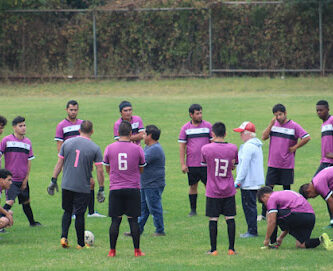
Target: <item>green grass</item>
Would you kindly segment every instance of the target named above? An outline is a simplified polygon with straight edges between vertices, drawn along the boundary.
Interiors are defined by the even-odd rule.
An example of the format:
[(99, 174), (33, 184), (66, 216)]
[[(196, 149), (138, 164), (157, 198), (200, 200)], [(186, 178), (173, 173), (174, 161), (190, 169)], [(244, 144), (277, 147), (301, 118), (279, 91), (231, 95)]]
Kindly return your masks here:
[[(256, 124), (259, 136), (272, 118), (271, 108), (275, 103), (282, 103), (286, 105), (289, 117), (299, 123), (310, 133), (312, 140), (296, 153), (295, 184), (291, 187), (296, 190), (300, 184), (309, 181), (319, 164), (320, 156), (320, 122), (315, 112), (315, 103), (320, 99), (326, 99), (333, 104), (333, 77), (280, 79), (256, 78), (197, 79), (150, 81), (103, 81), (99, 82), (89, 81), (48, 83), (16, 84), (7, 83), (0, 85), (1, 113), (10, 121), (17, 115), (26, 116), (27, 135), (32, 141), (36, 159), (32, 161), (32, 169), (29, 183), (31, 188), (32, 207), (36, 219), (45, 226), (40, 228), (30, 228), (20, 206), (16, 203), (13, 208), (15, 223), (8, 233), (0, 236), (0, 270), (195, 270), (318, 270), (328, 270), (331, 263), (331, 252), (327, 252), (321, 247), (311, 250), (300, 250), (295, 248), (295, 240), (290, 236), (286, 237), (282, 247), (276, 251), (265, 251), (259, 250), (265, 236), (266, 222), (259, 223), (259, 237), (251, 240), (243, 240), (237, 237), (247, 229), (240, 201), (240, 193), (237, 193), (236, 244), (237, 256), (233, 257), (227, 256), (227, 242), (226, 225), (222, 218), (219, 222), (218, 249), (220, 253), (218, 257), (210, 257), (204, 254), (209, 248), (208, 222), (205, 213), (204, 187), (199, 185), (198, 217), (187, 218), (189, 210), (187, 177), (180, 170), (177, 138), (181, 127), (188, 119), (188, 108), (191, 103), (200, 103), (203, 107), (204, 119), (211, 122), (222, 121), (227, 125), (227, 141), (240, 145), (241, 141), (238, 134), (232, 132), (232, 128), (238, 127), (241, 122), (249, 119)], [(79, 118), (93, 120), (95, 131), (93, 139), (103, 150), (113, 139), (112, 127), (115, 120), (119, 118), (118, 105), (121, 100), (128, 99), (133, 103), (134, 113), (141, 116), (145, 125), (155, 124), (162, 129), (161, 143), (166, 153), (166, 187), (163, 196), (165, 219), (166, 237), (158, 238), (151, 236), (154, 231), (152, 219), (148, 220), (141, 242), (141, 247), (147, 256), (137, 259), (133, 257), (133, 248), (131, 239), (121, 234), (129, 228), (125, 218), (122, 223), (117, 246), (117, 256), (114, 260), (106, 257), (109, 247), (108, 238), (109, 218), (101, 219), (86, 219), (86, 228), (95, 234), (96, 243), (94, 249), (76, 252), (74, 224), (71, 226), (69, 238), (72, 248), (65, 250), (59, 246), (61, 227), (61, 196), (59, 192), (53, 197), (47, 196), (46, 189), (57, 160), (56, 145), (53, 139), (56, 124), (65, 117), (64, 107), (67, 101), (72, 98), (78, 100), (80, 105)], [(325, 203), (320, 197), (310, 201), (316, 211), (317, 219), (313, 237), (323, 232), (322, 227), (328, 224), (328, 217)], [(107, 202), (99, 205), (96, 201), (97, 210), (103, 214), (107, 214)], [(264, 145), (265, 169), (267, 159), (268, 141)], [(4, 136), (12, 132), (11, 126), (7, 125)]]

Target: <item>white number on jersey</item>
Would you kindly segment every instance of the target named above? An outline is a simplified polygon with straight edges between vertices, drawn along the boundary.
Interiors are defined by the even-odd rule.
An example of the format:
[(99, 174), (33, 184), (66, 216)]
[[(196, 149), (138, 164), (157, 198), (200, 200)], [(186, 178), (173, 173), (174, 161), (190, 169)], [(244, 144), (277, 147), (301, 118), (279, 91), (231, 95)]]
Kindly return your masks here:
[(126, 161), (127, 157), (127, 153), (119, 153), (118, 156), (118, 169), (121, 170), (126, 170), (128, 169), (127, 160)]
[(226, 177), (227, 176), (227, 172), (229, 161), (227, 160), (215, 158), (215, 176), (224, 177)]

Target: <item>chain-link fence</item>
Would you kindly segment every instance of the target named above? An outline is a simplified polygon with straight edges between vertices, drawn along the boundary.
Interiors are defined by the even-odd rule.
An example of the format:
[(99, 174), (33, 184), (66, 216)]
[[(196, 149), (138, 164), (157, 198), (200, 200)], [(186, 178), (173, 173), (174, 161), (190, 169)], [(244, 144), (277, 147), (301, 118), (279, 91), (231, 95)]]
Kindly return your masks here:
[(103, 78), (142, 77), (159, 76), (166, 77), (189, 76), (209, 76), (215, 73), (289, 73), (294, 72), (301, 73), (312, 72), (324, 74), (333, 71), (333, 4), (329, 2), (286, 3), (279, 1), (268, 1), (264, 2), (221, 2), (209, 8), (164, 8), (107, 10), (103, 9), (87, 10), (10, 10), (1, 12), (0, 47), (0, 78)]

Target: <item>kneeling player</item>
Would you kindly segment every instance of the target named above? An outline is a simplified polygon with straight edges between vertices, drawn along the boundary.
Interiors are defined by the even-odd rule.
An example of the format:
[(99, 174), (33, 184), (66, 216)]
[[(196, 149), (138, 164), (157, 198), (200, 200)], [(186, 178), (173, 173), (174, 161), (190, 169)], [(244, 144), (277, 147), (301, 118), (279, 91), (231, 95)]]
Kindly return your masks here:
[(205, 145), (201, 148), (202, 160), (202, 165), (207, 165), (206, 205), (206, 214), (209, 218), (209, 227), (211, 250), (207, 253), (216, 256), (217, 254), (216, 246), (217, 238), (217, 224), (220, 214), (224, 215), (227, 223), (229, 240), (229, 246), (228, 255), (234, 255), (235, 253), (234, 245), (235, 237), (235, 222), (234, 217), (236, 213), (235, 195), (236, 191), (232, 174), (232, 170), (234, 169), (234, 165), (238, 158), (238, 153), (236, 145), (225, 142), (224, 139), (226, 132), (225, 124), (218, 122), (212, 126), (213, 143)]
[[(259, 202), (265, 205), (267, 209), (267, 230), (264, 242), (264, 246), (268, 247), (270, 240), (277, 240), (277, 247), (281, 245), (283, 240), (288, 233), (296, 239), (296, 247), (301, 248), (315, 248), (322, 242), (324, 246), (327, 250), (333, 250), (333, 243), (325, 232), (318, 238), (310, 238), (313, 229), (315, 224), (315, 215), (312, 206), (307, 202), (303, 196), (293, 191), (286, 190), (282, 191), (273, 192), (272, 187), (266, 186), (258, 190), (257, 196)], [(277, 224), (282, 231), (282, 232), (278, 238), (276, 239), (277, 230)]]
[(144, 153), (141, 147), (131, 142), (132, 127), (129, 121), (123, 121), (119, 126), (119, 137), (118, 141), (111, 144), (106, 147), (104, 155), (104, 162), (107, 172), (110, 176), (109, 212), (109, 216), (113, 219), (109, 229), (110, 249), (108, 256), (112, 257), (116, 256), (116, 244), (119, 233), (119, 229), (123, 214), (127, 215), (134, 247), (134, 254), (136, 257), (145, 255), (140, 249), (140, 231), (138, 222), (138, 218), (141, 214), (140, 191), (140, 173), (142, 173), (145, 165), (145, 158)]
[[(327, 167), (319, 172), (312, 180), (311, 183), (304, 184), (300, 187), (299, 192), (301, 194), (307, 199), (310, 198), (314, 198), (318, 196), (319, 195), (321, 195), (323, 199), (327, 202), (327, 205), (331, 213), (333, 214), (333, 195), (332, 197), (333, 191), (333, 167)], [(331, 219), (330, 224), (333, 225), (333, 219)]]
[[(6, 227), (9, 227), (13, 225), (13, 222), (12, 211), (9, 210), (9, 211), (6, 210), (0, 206), (0, 229), (2, 229)], [(12, 176), (11, 172), (6, 169), (0, 169), (0, 191), (3, 189), (7, 190), (9, 189), (12, 182)]]

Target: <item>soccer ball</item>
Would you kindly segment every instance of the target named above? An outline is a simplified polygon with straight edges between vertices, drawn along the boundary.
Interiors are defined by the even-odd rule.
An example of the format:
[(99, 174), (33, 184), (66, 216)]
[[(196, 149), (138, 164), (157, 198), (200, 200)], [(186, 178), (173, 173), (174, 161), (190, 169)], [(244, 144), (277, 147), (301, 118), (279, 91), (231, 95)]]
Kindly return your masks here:
[(95, 240), (94, 235), (91, 231), (85, 231), (85, 244), (90, 245), (88, 246), (93, 246), (94, 244), (94, 238)]

